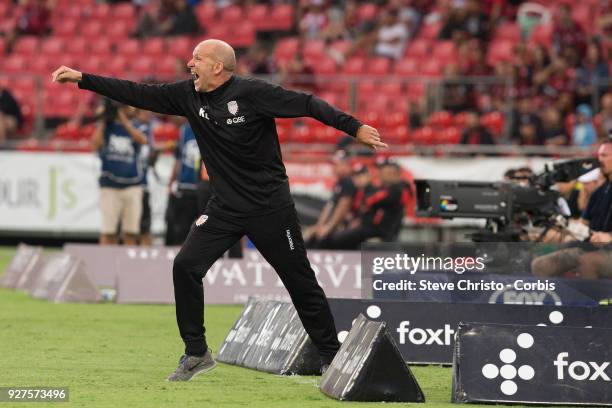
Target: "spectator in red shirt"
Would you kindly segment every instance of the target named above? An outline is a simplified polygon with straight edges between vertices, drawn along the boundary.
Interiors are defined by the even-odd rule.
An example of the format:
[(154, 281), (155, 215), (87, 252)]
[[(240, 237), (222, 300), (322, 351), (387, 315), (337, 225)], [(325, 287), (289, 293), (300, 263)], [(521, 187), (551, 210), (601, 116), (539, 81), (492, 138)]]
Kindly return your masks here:
[(54, 6), (54, 2), (49, 0), (21, 0), (20, 3), (23, 7), (22, 13), (17, 21), (17, 27), (19, 34), (28, 35), (36, 35), (38, 36), (46, 34), (50, 31), (50, 26), (51, 12)]
[(586, 49), (586, 34), (583, 29), (578, 23), (574, 21), (571, 15), (571, 8), (569, 4), (561, 4), (559, 8), (559, 18), (555, 25), (553, 37), (554, 46), (559, 56), (566, 56), (567, 49), (576, 48), (578, 55), (581, 59), (583, 57)]

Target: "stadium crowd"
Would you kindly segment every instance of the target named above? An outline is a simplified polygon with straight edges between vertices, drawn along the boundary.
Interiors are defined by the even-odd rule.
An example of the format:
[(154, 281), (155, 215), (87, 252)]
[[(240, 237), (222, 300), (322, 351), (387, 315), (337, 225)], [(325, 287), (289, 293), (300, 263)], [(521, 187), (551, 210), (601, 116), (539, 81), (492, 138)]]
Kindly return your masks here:
[[(58, 57), (81, 70), (142, 80), (174, 80), (186, 76), (185, 62), (197, 40), (207, 36), (225, 39), (239, 51), (238, 73), (253, 75), (272, 75), (289, 86), (310, 91), (377, 126), (391, 144), (496, 144), (593, 146), (607, 133), (612, 121), (612, 95), (608, 95), (610, 36), (612, 9), (609, 1), (563, 2), (546, 1), (462, 0), (390, 0), (386, 2), (306, 0), (288, 3), (241, 1), (145, 0), (97, 2), (90, 0), (14, 0), (0, 4), (0, 87), (4, 89), (0, 137), (23, 139), (31, 135), (38, 111), (43, 115), (46, 133), (58, 142), (51, 149), (87, 149), (87, 144), (72, 143), (92, 135), (94, 126), (82, 126), (81, 117), (92, 118), (95, 103), (72, 89), (57, 88), (46, 79)], [(335, 144), (340, 135), (309, 121), (279, 120), (279, 136), (283, 142)], [(178, 139), (180, 124), (163, 117), (155, 135), (162, 139)], [(21, 144), (21, 148), (43, 148), (38, 142), (42, 135)], [(11, 98), (19, 102), (19, 113), (15, 111)]]

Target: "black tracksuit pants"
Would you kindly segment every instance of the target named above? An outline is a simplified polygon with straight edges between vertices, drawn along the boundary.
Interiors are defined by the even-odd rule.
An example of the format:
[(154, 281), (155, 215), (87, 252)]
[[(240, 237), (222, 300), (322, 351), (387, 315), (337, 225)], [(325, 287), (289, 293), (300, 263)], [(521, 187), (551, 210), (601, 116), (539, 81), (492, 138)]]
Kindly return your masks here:
[(203, 278), (206, 272), (217, 259), (240, 238), (246, 234), (264, 257), (276, 271), (288, 291), (304, 327), (319, 351), (323, 363), (330, 363), (339, 348), (334, 321), (325, 295), (318, 283), (308, 260), (295, 207), (292, 205), (266, 215), (240, 218), (229, 216), (218, 211), (207, 211), (208, 218), (200, 225), (193, 224), (186, 240), (174, 261), (173, 272), (177, 321), (181, 337), (185, 343), (185, 354), (203, 354), (207, 348), (203, 318), (204, 309), (203, 288)]

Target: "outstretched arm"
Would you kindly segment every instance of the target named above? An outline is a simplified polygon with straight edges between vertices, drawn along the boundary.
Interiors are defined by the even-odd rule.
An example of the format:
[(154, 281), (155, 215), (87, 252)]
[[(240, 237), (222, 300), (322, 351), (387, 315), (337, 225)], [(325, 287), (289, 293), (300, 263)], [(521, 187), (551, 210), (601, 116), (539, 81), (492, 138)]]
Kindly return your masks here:
[(185, 115), (182, 106), (182, 101), (186, 100), (184, 91), (188, 89), (185, 83), (186, 81), (169, 84), (153, 85), (137, 83), (130, 81), (104, 77), (80, 72), (63, 65), (51, 74), (54, 82), (65, 83), (78, 83), (80, 88), (90, 90), (125, 104), (143, 109), (171, 115)]
[(380, 135), (375, 128), (363, 124), (352, 116), (339, 110), (325, 101), (315, 96), (306, 93), (289, 90), (260, 80), (250, 80), (250, 97), (258, 111), (268, 117), (311, 117), (355, 137), (360, 142), (374, 148), (389, 147), (381, 141)]

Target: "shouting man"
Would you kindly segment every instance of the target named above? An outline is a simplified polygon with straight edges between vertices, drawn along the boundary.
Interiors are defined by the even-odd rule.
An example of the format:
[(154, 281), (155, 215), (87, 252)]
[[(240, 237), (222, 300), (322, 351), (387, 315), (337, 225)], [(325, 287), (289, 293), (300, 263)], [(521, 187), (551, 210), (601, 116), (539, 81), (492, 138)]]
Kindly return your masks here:
[(377, 130), (340, 111), (317, 97), (304, 93), (287, 90), (260, 80), (235, 76), (236, 60), (233, 48), (221, 40), (208, 39), (197, 45), (188, 64), (193, 79), (168, 84), (148, 85), (82, 73), (62, 65), (52, 74), (53, 80), (61, 83), (76, 82), (78, 86), (132, 106), (164, 114), (186, 116), (193, 130), (214, 192), (205, 211), (195, 222), (173, 264), (173, 277), (178, 328), (185, 345), (185, 351), (175, 372), (167, 378), (171, 381), (186, 381), (198, 374), (211, 370), (216, 365), (207, 347), (203, 318), (203, 277), (212, 264), (245, 233), (278, 274), (288, 291), (305, 329), (319, 351), (323, 371), (327, 368), (339, 348), (334, 322), (325, 294), (318, 284), (308, 260), (281, 153), (274, 118), (311, 117), (353, 136), (360, 142), (374, 148), (385, 147)]

